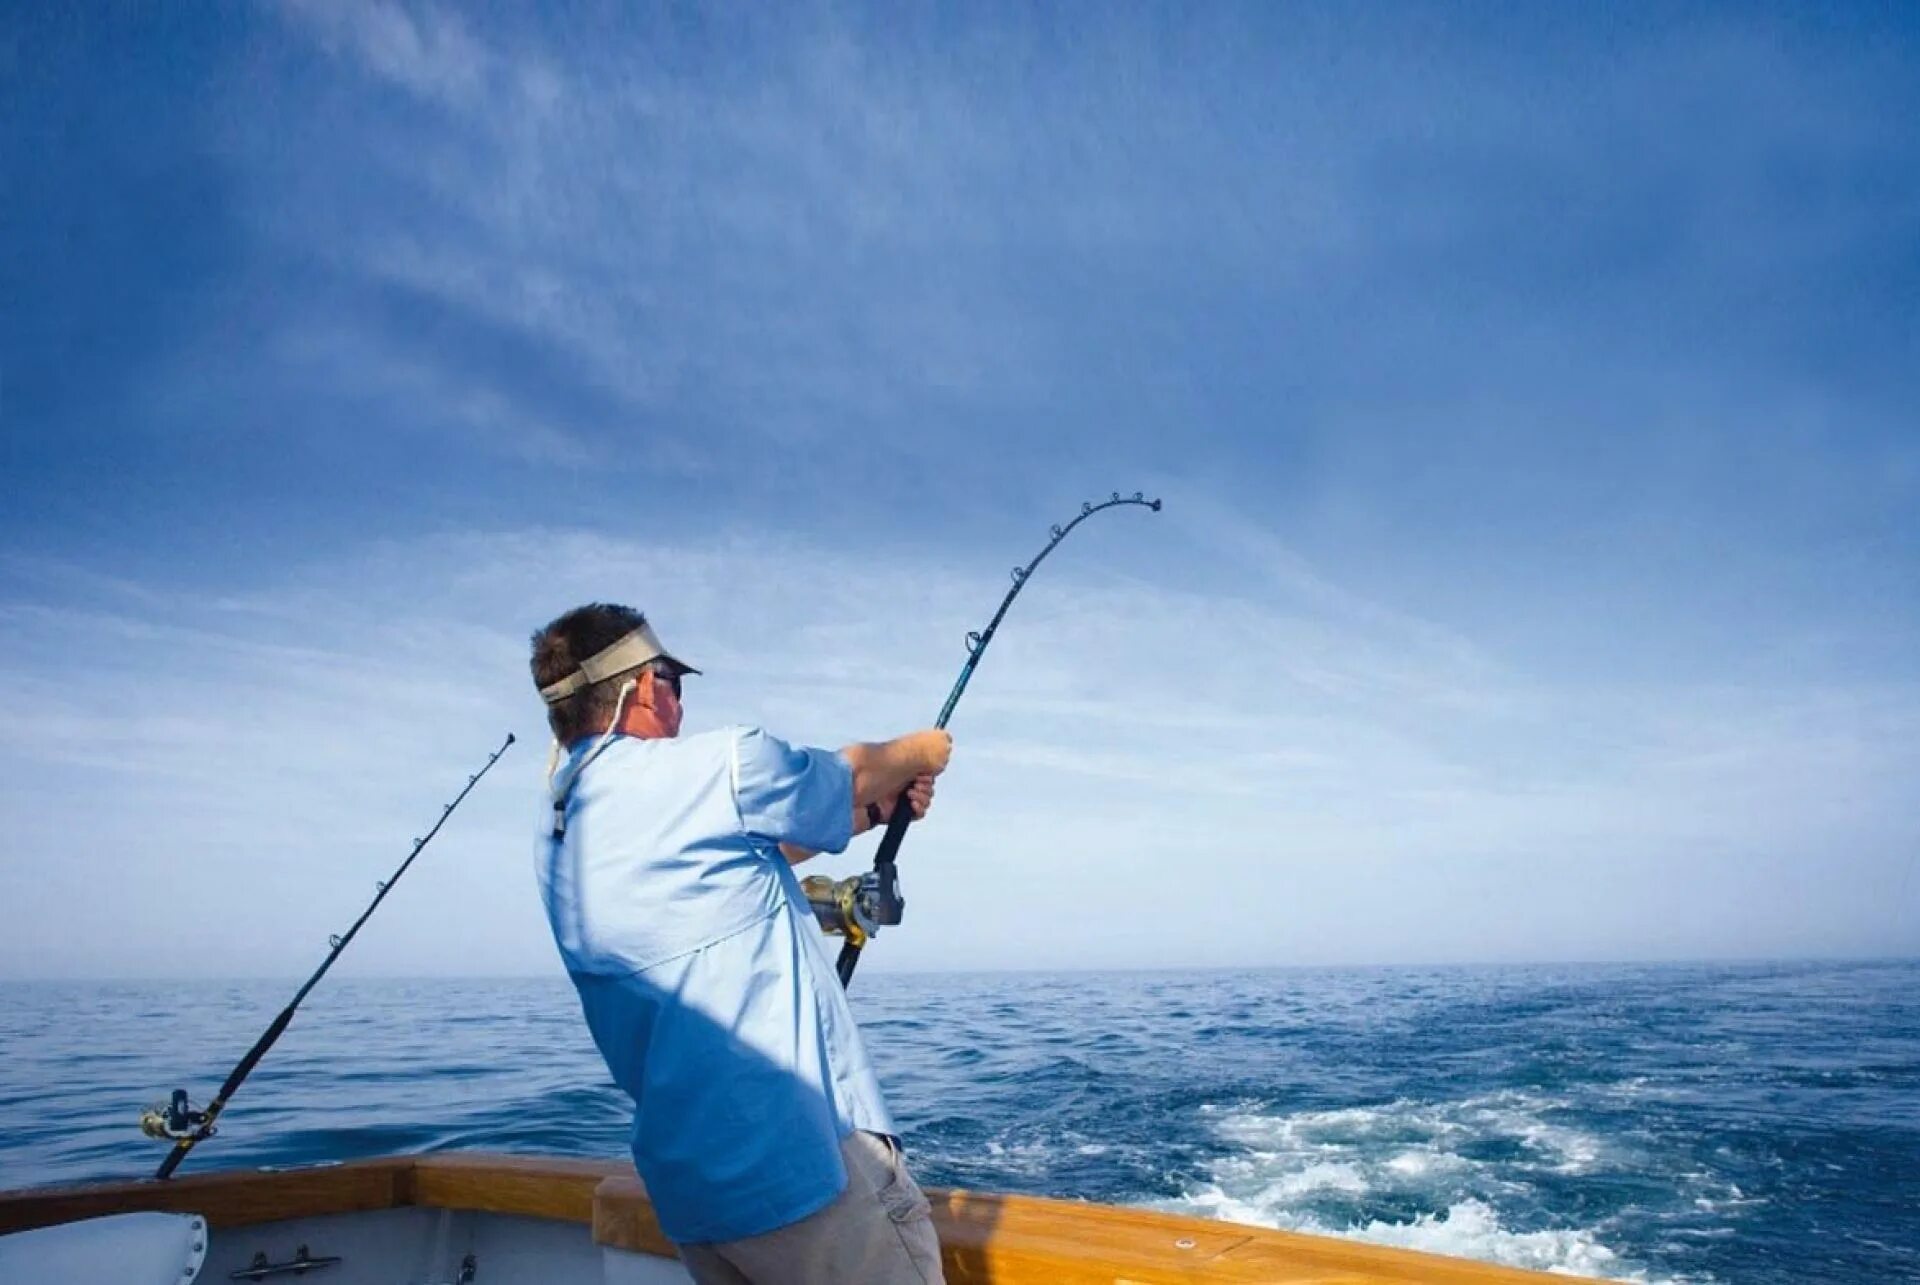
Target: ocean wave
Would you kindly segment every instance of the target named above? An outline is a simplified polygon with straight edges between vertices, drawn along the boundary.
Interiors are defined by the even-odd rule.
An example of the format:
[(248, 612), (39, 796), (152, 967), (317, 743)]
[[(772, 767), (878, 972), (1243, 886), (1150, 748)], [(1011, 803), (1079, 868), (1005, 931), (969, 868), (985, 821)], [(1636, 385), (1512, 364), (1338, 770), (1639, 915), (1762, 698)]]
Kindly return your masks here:
[(1157, 1208), (1249, 1224), (1334, 1235), (1547, 1271), (1630, 1280), (1648, 1279), (1603, 1240), (1600, 1228), (1573, 1226), (1512, 1227), (1502, 1219), (1540, 1213), (1542, 1202), (1534, 1183), (1560, 1175), (1590, 1173), (1613, 1162), (1615, 1155), (1595, 1134), (1552, 1116), (1566, 1105), (1550, 1095), (1513, 1090), (1452, 1100), (1400, 1100), (1365, 1106), (1276, 1113), (1258, 1103), (1205, 1104), (1198, 1109), (1204, 1126), (1227, 1150), (1206, 1162), (1206, 1177), (1177, 1198), (1152, 1203)]
[(1456, 1100), (1429, 1102), (1400, 1099), (1381, 1105), (1272, 1114), (1250, 1105), (1230, 1106), (1206, 1105), (1199, 1108), (1219, 1138), (1258, 1150), (1314, 1153), (1330, 1148), (1369, 1148), (1401, 1142), (1443, 1150), (1470, 1143), (1495, 1141), (1513, 1143), (1528, 1153), (1530, 1160), (1564, 1173), (1590, 1173), (1608, 1160), (1608, 1147), (1597, 1134), (1547, 1117), (1568, 1107), (1564, 1099), (1514, 1090)]
[(1277, 1183), (1241, 1200), (1216, 1185), (1206, 1184), (1183, 1199), (1153, 1202), (1149, 1208), (1298, 1232), (1333, 1236), (1540, 1271), (1660, 1285), (1685, 1285), (1676, 1278), (1652, 1278), (1628, 1264), (1590, 1228), (1550, 1228), (1520, 1231), (1506, 1226), (1494, 1206), (1473, 1197), (1452, 1203), (1436, 1213), (1421, 1213), (1404, 1222), (1377, 1218), (1345, 1223), (1289, 1210), (1288, 1201), (1313, 1187)]
[(1519, 1231), (1506, 1228), (1493, 1207), (1475, 1198), (1452, 1204), (1443, 1213), (1418, 1215), (1410, 1222), (1371, 1221), (1360, 1227), (1301, 1229), (1331, 1232), (1381, 1244), (1488, 1261), (1535, 1270), (1636, 1281), (1649, 1280), (1639, 1271), (1623, 1272), (1619, 1255), (1600, 1242), (1593, 1230), (1580, 1228)]

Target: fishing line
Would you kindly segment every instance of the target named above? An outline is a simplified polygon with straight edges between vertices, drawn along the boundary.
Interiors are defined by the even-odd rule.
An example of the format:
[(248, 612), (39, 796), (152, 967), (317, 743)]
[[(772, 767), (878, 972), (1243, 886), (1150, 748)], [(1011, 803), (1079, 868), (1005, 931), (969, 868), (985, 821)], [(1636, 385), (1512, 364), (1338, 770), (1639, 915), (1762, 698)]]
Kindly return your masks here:
[[(855, 886), (842, 888), (835, 901), (845, 939), (835, 967), (843, 986), (849, 985), (866, 940), (881, 925), (900, 924), (905, 905), (899, 891), (896, 859), (913, 813), (905, 790), (896, 801), (870, 873), (860, 877)], [(1107, 502), (1082, 504), (1080, 513), (1065, 525), (1053, 525), (1049, 542), (1028, 564), (1012, 569), (1012, 584), (985, 629), (967, 634), (968, 657), (933, 726), (944, 730), (981, 659), (1012, 604), (1041, 562), (1080, 524), (1096, 513), (1121, 506), (1139, 506), (1157, 512), (1163, 507), (1160, 499), (1146, 500), (1138, 490), (1128, 499), (1115, 492)]]
[(141, 1128), (148, 1136), (175, 1143), (155, 1174), (155, 1180), (167, 1180), (192, 1148), (215, 1132), (215, 1122), (225, 1105), (289, 1025), (298, 1006), (323, 977), (409, 867), (479, 781), (516, 740), (511, 733), (444, 810), (426, 835), (415, 840), (411, 852), (387, 880), (379, 881), (372, 901), (344, 934), (329, 937), (330, 953), (229, 1074), (215, 1096), (204, 1109), (193, 1109), (185, 1089), (175, 1089), (168, 1105), (149, 1108), (141, 1116)]

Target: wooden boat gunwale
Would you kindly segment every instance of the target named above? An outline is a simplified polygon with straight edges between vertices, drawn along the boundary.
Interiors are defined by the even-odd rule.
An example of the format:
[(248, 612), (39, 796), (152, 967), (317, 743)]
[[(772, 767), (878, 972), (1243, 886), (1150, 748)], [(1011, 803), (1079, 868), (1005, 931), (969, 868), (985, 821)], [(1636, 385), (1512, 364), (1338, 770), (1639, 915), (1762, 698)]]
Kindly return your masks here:
[[(414, 1207), (553, 1220), (587, 1226), (600, 1247), (663, 1257), (675, 1256), (632, 1169), (626, 1163), (480, 1152), (455, 1152), (378, 1158), (307, 1167), (218, 1171), (159, 1182), (143, 1180), (0, 1191), (0, 1234), (90, 1217), (147, 1210), (203, 1214), (215, 1230), (304, 1218)], [(1027, 1196), (929, 1189), (948, 1282), (1017, 1285), (1026, 1282), (1315, 1282), (1360, 1285), (1370, 1282), (1431, 1282), (1437, 1285), (1513, 1285), (1570, 1279), (1415, 1251), (1129, 1208)]]

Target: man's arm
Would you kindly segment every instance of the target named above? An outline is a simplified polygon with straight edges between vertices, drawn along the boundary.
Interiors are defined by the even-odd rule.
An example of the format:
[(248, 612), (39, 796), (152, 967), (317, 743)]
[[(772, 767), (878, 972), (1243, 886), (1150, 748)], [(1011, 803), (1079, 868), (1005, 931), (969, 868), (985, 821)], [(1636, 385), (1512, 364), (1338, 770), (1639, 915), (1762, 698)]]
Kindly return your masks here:
[[(816, 851), (788, 842), (779, 842), (778, 847), (790, 866), (796, 866), (820, 854)], [(855, 814), (852, 834), (855, 838), (867, 830), (873, 828), (863, 812)]]
[[(817, 851), (787, 842), (782, 842), (777, 845), (790, 866), (796, 866), (818, 855)], [(851, 834), (856, 837), (874, 827), (863, 808), (855, 807)]]
[[(934, 791), (934, 778), (929, 775), (922, 775), (915, 778), (906, 791), (916, 821), (924, 818), (930, 808)], [(856, 836), (889, 820), (895, 803), (873, 805), (879, 812), (878, 821), (873, 820), (865, 809), (859, 810), (854, 817), (852, 833)], [(819, 854), (814, 851), (792, 843), (782, 842), (778, 846), (790, 865), (797, 865)]]
[[(894, 804), (903, 790), (909, 790), (915, 818), (923, 817), (932, 800), (933, 778), (944, 771), (951, 757), (952, 735), (941, 729), (930, 729), (880, 743), (854, 743), (838, 751), (853, 770), (853, 806), (852, 833), (856, 836), (873, 827), (866, 808), (877, 804), (882, 822), (890, 818)], [(790, 865), (797, 865), (815, 855), (813, 851), (788, 843), (779, 845)]]
[(936, 777), (946, 770), (952, 751), (952, 735), (943, 729), (930, 729), (877, 744), (858, 743), (844, 747), (840, 752), (853, 770), (853, 804), (856, 817), (864, 814), (866, 805), (874, 802), (888, 809), (903, 790), (919, 776)]

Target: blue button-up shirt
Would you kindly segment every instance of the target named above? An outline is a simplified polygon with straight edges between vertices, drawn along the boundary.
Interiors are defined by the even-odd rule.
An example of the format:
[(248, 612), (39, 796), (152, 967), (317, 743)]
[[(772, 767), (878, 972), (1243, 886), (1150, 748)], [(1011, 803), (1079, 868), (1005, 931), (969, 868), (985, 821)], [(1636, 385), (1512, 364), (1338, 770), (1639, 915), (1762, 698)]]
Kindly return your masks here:
[(852, 770), (838, 753), (793, 747), (757, 729), (731, 728), (667, 741), (615, 737), (603, 746), (578, 745), (555, 777), (555, 823), (538, 847), (538, 873), (548, 918), (595, 1040), (615, 1080), (635, 1101), (632, 1153), (666, 1235), (681, 1243), (738, 1239), (782, 1227), (827, 1206), (846, 1184), (838, 1142), (853, 1129), (894, 1132), (861, 1040), (804, 893), (777, 843), (839, 852), (852, 836)]

